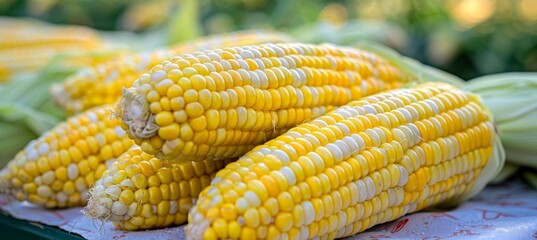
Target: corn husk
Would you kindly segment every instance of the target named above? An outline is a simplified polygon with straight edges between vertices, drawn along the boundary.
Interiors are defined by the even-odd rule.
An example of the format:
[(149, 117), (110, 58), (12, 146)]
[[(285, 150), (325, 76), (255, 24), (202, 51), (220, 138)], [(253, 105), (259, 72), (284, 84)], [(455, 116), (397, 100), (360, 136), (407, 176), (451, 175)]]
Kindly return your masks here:
[(491, 184), (498, 184), (503, 182), (512, 177), (519, 171), (520, 167), (520, 166), (507, 163), (504, 166), (495, 178), (490, 181)]
[(443, 82), (460, 87), (464, 85), (464, 81), (456, 76), (430, 66), (423, 64), (416, 60), (404, 56), (389, 48), (376, 43), (364, 41), (360, 41), (352, 45), (357, 48), (372, 52), (384, 58), (409, 75), (412, 76), (420, 82)]
[(495, 118), (495, 122), (507, 155), (507, 161), (512, 164), (537, 169), (537, 73), (505, 73), (485, 76), (470, 80), (463, 88), (481, 96), (486, 107), (491, 111)]
[(537, 173), (533, 171), (525, 171), (522, 175), (525, 180), (532, 186), (536, 189), (537, 189)]
[(517, 172), (513, 167), (521, 167), (522, 174), (533, 186), (537, 188), (537, 178), (534, 173), (527, 172), (537, 170), (537, 73), (530, 73), (514, 72), (510, 73), (497, 74), (485, 76), (470, 80), (463, 88), (473, 92), (481, 96), (486, 107), (491, 111), (495, 118), (495, 121), (501, 140), (506, 152), (506, 160), (510, 167), (503, 169), (493, 182), (498, 183), (503, 181)]
[(8, 84), (4, 85), (0, 88), (0, 166), (4, 166), (10, 159), (30, 141), (34, 139), (60, 122), (64, 117), (63, 111), (54, 105), (49, 92), (49, 87), (51, 83), (63, 80), (67, 75), (72, 73), (75, 70), (71, 68), (63, 68), (56, 65), (47, 68), (35, 74), (21, 75), (14, 78)]

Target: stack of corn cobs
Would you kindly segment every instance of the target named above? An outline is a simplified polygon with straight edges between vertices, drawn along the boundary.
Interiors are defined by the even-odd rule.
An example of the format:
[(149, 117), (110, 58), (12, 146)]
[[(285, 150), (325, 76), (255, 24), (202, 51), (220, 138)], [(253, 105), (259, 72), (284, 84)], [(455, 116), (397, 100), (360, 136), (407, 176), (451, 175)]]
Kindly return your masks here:
[(84, 206), (84, 213), (90, 217), (112, 222), (121, 229), (136, 230), (168, 227), (187, 223), (185, 232), (190, 239), (331, 239), (354, 235), (371, 227), (432, 206), (455, 204), (474, 196), (502, 170), (505, 157), (500, 141), (502, 126), (495, 125), (495, 112), (489, 112), (478, 95), (467, 90), (456, 78), (375, 47), (354, 48), (325, 44), (294, 43), (285, 35), (269, 32), (240, 32), (211, 37), (159, 51), (126, 56), (85, 69), (52, 88), (53, 95), (71, 117), (28, 145), (13, 158), (0, 174), (2, 191), (16, 198), (49, 208)]

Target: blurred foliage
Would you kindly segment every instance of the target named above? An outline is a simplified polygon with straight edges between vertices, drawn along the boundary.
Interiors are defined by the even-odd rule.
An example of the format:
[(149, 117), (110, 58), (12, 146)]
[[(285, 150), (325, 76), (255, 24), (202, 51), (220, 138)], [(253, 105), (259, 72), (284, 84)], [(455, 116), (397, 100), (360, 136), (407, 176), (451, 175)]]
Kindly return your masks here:
[(467, 79), (486, 74), (510, 71), (537, 71), (537, 0), (456, 0), (438, 1), (416, 0), (270, 0), (159, 0), (152, 1), (129, 0), (1, 0), (0, 4), (0, 15), (36, 17), (50, 22), (87, 25), (102, 30), (124, 30), (143, 32), (166, 28), (169, 35), (168, 43), (187, 40), (200, 35), (245, 29), (275, 29), (293, 34), (299, 40), (313, 42), (329, 42), (348, 44), (362, 40), (372, 40), (385, 44), (410, 57)]

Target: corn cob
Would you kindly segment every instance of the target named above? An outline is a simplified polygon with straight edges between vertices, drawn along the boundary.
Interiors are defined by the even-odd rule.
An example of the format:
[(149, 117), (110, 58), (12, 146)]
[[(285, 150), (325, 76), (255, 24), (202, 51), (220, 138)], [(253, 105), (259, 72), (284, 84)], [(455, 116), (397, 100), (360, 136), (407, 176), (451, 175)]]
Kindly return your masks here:
[(88, 111), (70, 118), (65, 122), (61, 123), (36, 140), (31, 142), (11, 160), (8, 164), (0, 173), (0, 190), (10, 194), (20, 201), (26, 200), (50, 208), (58, 208), (84, 205), (87, 201), (89, 188), (103, 173), (108, 165), (129, 148), (133, 143), (126, 135), (119, 125), (119, 121), (111, 118), (112, 105), (106, 105)]
[(176, 164), (163, 162), (144, 152), (138, 146), (134, 146), (118, 158), (118, 161), (111, 165), (90, 191), (91, 196), (84, 212), (87, 216), (113, 222), (119, 229), (136, 230), (167, 227), (186, 223), (188, 213), (203, 188), (207, 187), (217, 171), (223, 168), (231, 160), (223, 160), (215, 161), (211, 160), (181, 164)]
[(201, 50), (234, 46), (272, 42), (284, 42), (289, 40), (289, 37), (279, 33), (259, 31), (239, 32), (210, 36), (174, 46), (169, 49), (130, 55), (89, 68), (83, 70), (68, 78), (63, 84), (52, 86), (51, 91), (57, 104), (64, 109), (69, 114), (77, 113), (86, 109), (101, 105), (115, 102), (121, 95), (122, 87), (130, 87), (133, 82), (140, 75), (148, 71), (154, 66), (177, 55)]
[(327, 45), (312, 45), (296, 43), (284, 43), (230, 48), (222, 50), (211, 50), (180, 56), (156, 66), (148, 74), (144, 74), (133, 84), (133, 88), (125, 89), (117, 111), (129, 135), (146, 152), (159, 158), (177, 161), (190, 161), (239, 157), (257, 145), (266, 141), (305, 121), (323, 114), (354, 99), (401, 86), (411, 78), (374, 54), (354, 49)]
[(21, 20), (17, 20), (5, 18), (0, 18), (0, 49), (0, 82), (6, 81), (14, 75), (20, 73), (26, 73), (35, 71), (49, 64), (52, 59), (59, 54), (63, 53), (79, 51), (82, 49), (87, 50), (94, 50), (102, 48), (104, 45), (97, 33), (88, 28), (75, 26), (56, 26), (35, 21)]
[(75, 45), (84, 48), (93, 48), (101, 44), (100, 40), (96, 32), (93, 31), (88, 28), (79, 27), (55, 26), (49, 26), (47, 27), (40, 27), (40, 29), (32, 28), (25, 28), (18, 31), (13, 31), (13, 29), (5, 30), (0, 30), (1, 33), (10, 38), (3, 38), (0, 42), (0, 49), (5, 50), (5, 49), (24, 48), (39, 46), (45, 46), (53, 48), (60, 48), (66, 45)]
[(393, 220), (406, 214), (452, 199), (467, 198), (481, 189), (501, 167), (501, 154), (495, 153), (499, 158), (491, 159), (492, 151), (501, 151), (501, 145), (493, 145), (498, 143), (490, 117), (476, 97), (450, 86), (436, 83), (415, 88), (393, 90), (354, 101), (323, 116), (290, 130), (286, 133), (258, 147), (217, 173), (210, 186), (202, 191), (198, 201), (189, 214), (189, 223), (186, 228), (187, 236), (193, 239), (309, 239), (314, 238), (331, 239), (353, 235), (377, 224)]
[(89, 28), (80, 26), (67, 26), (47, 24), (43, 22), (14, 19), (0, 18), (0, 35), (5, 36), (0, 39), (0, 51), (7, 49), (22, 48), (32, 48), (37, 46), (53, 48), (61, 48), (67, 45), (75, 46), (75, 45), (83, 49), (90, 48), (94, 48), (101, 44), (100, 38), (97, 33)]

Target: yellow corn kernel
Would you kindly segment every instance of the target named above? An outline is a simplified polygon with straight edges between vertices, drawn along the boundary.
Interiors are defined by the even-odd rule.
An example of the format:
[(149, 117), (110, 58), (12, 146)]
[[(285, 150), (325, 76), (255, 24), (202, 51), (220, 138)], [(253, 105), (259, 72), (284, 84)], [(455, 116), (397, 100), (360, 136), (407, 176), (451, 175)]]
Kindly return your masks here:
[[(82, 70), (69, 77), (64, 83), (53, 86), (52, 92), (55, 102), (70, 114), (74, 114), (99, 105), (115, 103), (121, 95), (123, 87), (130, 87), (135, 79), (152, 68), (159, 63), (165, 60), (177, 55), (210, 49), (266, 43), (288, 42), (291, 38), (281, 33), (265, 31), (244, 31), (204, 37), (190, 42), (178, 44), (168, 49), (138, 54), (125, 55)], [(186, 68), (182, 71), (159, 67), (154, 68), (161, 70), (157, 76), (151, 76), (145, 75), (143, 78), (159, 80), (158, 86), (152, 91), (144, 86), (144, 94), (150, 94), (154, 104), (159, 96), (170, 98), (163, 106), (162, 102), (153, 108), (165, 110), (174, 109), (174, 98), (182, 96), (188, 90), (175, 87), (170, 83), (179, 81), (185, 77), (193, 77), (196, 81), (188, 84), (188, 88), (202, 90), (208, 86), (208, 80), (195, 73), (205, 74), (209, 71), (205, 64), (196, 63), (193, 65), (187, 61), (181, 61), (176, 64)], [(207, 56), (204, 61), (220, 62), (223, 56), (212, 54)], [(2, 67), (0, 63), (0, 74), (2, 74)], [(5, 71), (9, 74), (9, 70)]]
[[(124, 90), (118, 109), (130, 137), (140, 143), (145, 151), (161, 159), (179, 162), (239, 157), (256, 146), (301, 123), (320, 116), (349, 101), (400, 86), (412, 78), (382, 58), (365, 51), (329, 45), (312, 45), (296, 43), (283, 43), (281, 44), (268, 44), (212, 50), (179, 56), (155, 66), (152, 70), (138, 78), (129, 89)], [(173, 83), (180, 97), (184, 99), (185, 105), (172, 110), (151, 108), (152, 104), (167, 98), (156, 93), (162, 84), (168, 86), (169, 80), (163, 76), (172, 71), (181, 71), (185, 75)], [(190, 65), (181, 65), (186, 61), (204, 61), (212, 56), (225, 59), (218, 62), (205, 62), (200, 72)], [(329, 142), (343, 135), (344, 129), (334, 126), (323, 130)], [(308, 152), (311, 145), (306, 140), (290, 143), (297, 154)], [(363, 68), (375, 68), (390, 72), (388, 77), (363, 70)], [(373, 146), (380, 141), (379, 137), (390, 137), (380, 132), (371, 136)], [(382, 122), (398, 120), (391, 112)], [(165, 142), (163, 146), (151, 143), (155, 137)], [(361, 87), (354, 95), (348, 93), (351, 87)], [(265, 66), (262, 62), (270, 59), (274, 62)], [(380, 120), (376, 117), (371, 124), (378, 125)], [(224, 67), (223, 71), (216, 71), (216, 65)], [(373, 109), (383, 110), (380, 105)], [(254, 61), (256, 69), (250, 68)], [(179, 116), (175, 117), (181, 111), (185, 112)], [(384, 108), (391, 106), (383, 103)], [(185, 144), (173, 144), (177, 142)]]
[[(286, 133), (257, 147), (216, 174), (216, 180), (202, 192), (197, 203), (190, 211), (190, 220), (185, 230), (188, 238), (201, 238), (206, 231), (216, 231), (215, 226), (221, 226), (235, 222), (243, 222), (242, 236), (272, 239), (279, 236), (328, 239), (340, 238), (353, 235), (373, 226), (448, 200), (463, 200), (477, 193), (491, 177), (482, 171), (494, 171), (501, 163), (501, 156), (492, 153), (502, 146), (495, 143), (495, 133), (485, 108), (469, 94), (449, 85), (438, 83), (420, 85), (412, 89), (401, 89), (384, 92), (354, 101), (323, 116), (291, 129)], [(433, 124), (423, 129), (418, 128), (415, 122), (444, 117), (445, 112), (454, 111), (462, 113), (471, 110), (477, 114), (461, 115), (459, 119), (465, 122), (454, 133), (448, 133), (438, 125)], [(409, 106), (417, 106), (423, 103), (427, 105), (422, 116), (403, 121), (374, 121), (379, 115), (398, 111)], [(279, 163), (270, 172), (254, 171), (260, 165), (266, 164), (268, 160)], [(227, 213), (236, 208), (236, 214), (225, 216), (210, 216), (206, 213), (225, 208)], [(460, 96), (462, 100), (445, 103), (447, 94)], [(325, 133), (333, 133), (329, 141), (314, 138)], [(346, 128), (343, 123), (359, 123), (357, 128)], [(230, 234), (223, 236), (226, 232), (219, 229), (219, 238), (231, 238)], [(234, 196), (235, 201), (226, 198), (231, 192)], [(474, 117), (481, 113), (484, 117)], [(447, 122), (454, 120), (443, 119)]]
[[(201, 189), (209, 185), (210, 181), (217, 171), (223, 168), (231, 160), (210, 160), (180, 164), (162, 162), (143, 152), (140, 147), (135, 145), (119, 157), (117, 162), (113, 163), (102, 177), (96, 181), (95, 185), (91, 190), (91, 196), (84, 212), (88, 216), (112, 222), (121, 229), (130, 230), (137, 230), (167, 227), (184, 223), (186, 219), (186, 215), (197, 197)], [(236, 209), (232, 206), (225, 206), (220, 210), (228, 217), (236, 217)], [(227, 225), (220, 225), (216, 224), (215, 233), (218, 237), (227, 231)], [(220, 216), (220, 211), (214, 209), (209, 215)]]
[[(86, 205), (87, 199), (87, 192), (94, 183), (95, 178), (100, 176), (106, 169), (106, 163), (114, 160), (124, 151), (124, 147), (130, 147), (133, 143), (119, 126), (120, 120), (110, 120), (112, 107), (110, 104), (92, 109), (68, 119), (28, 145), (14, 157), (0, 173), (0, 180), (8, 193), (17, 196), (19, 200), (38, 201), (34, 203), (50, 208), (60, 208)], [(38, 192), (42, 193), (39, 200), (31, 196), (35, 193), (34, 188), (23, 188), (24, 184), (35, 183)], [(87, 139), (95, 139), (98, 145), (93, 151), (87, 149)], [(124, 171), (113, 176), (112, 179), (119, 182), (126, 177)], [(69, 141), (65, 136), (70, 136), (77, 141)], [(103, 155), (106, 148), (110, 152)], [(87, 129), (95, 129), (91, 133)]]
[[(110, 57), (120, 53), (108, 54), (99, 54), (103, 56), (92, 55), (87, 53), (102, 49), (104, 45), (96, 32), (86, 27), (74, 26), (58, 26), (34, 20), (28, 20), (1, 18), (0, 23), (2, 26), (0, 33), (3, 37), (0, 41), (0, 83), (8, 80), (14, 75), (20, 73), (29, 73), (34, 72), (44, 67), (58, 55), (61, 54), (66, 59), (65, 64), (71, 66), (91, 65), (104, 61)], [(85, 54), (79, 54), (82, 50)]]

